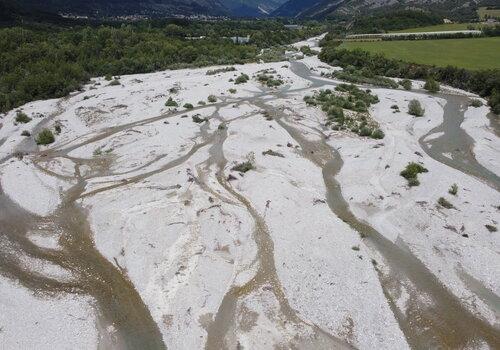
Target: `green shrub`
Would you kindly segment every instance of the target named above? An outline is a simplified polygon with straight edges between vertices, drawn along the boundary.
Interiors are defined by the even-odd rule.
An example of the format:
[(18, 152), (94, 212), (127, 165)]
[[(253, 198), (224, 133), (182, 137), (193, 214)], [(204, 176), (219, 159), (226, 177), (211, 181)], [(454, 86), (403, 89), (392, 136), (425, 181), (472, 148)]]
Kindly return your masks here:
[(201, 115), (196, 115), (192, 116), (192, 118), (193, 122), (198, 123), (202, 123), (208, 121), (208, 119), (207, 118), (203, 118), (199, 116)]
[(378, 139), (383, 139), (385, 137), (385, 133), (380, 129), (376, 129), (372, 132), (371, 137), (371, 138)]
[(470, 106), (477, 108), (483, 106), (483, 104), (480, 100), (476, 99), (473, 99), (472, 101), (471, 99)]
[(15, 122), (20, 123), (27, 123), (31, 121), (33, 119), (24, 113), (25, 112), (18, 111), (15, 118)]
[(453, 195), (457, 195), (458, 191), (458, 187), (457, 184), (453, 184), (450, 188), (448, 192)]
[(53, 143), (55, 140), (55, 138), (51, 130), (45, 128), (37, 135), (36, 139), (36, 143), (40, 145), (45, 145)]
[(254, 168), (253, 164), (249, 161), (245, 161), (247, 162), (240, 163), (231, 168), (231, 170), (240, 172), (245, 173), (250, 170), (254, 169)]
[(217, 97), (214, 95), (209, 95), (208, 98), (208, 102), (213, 103), (217, 102)]
[(257, 76), (257, 80), (261, 83), (266, 85), (268, 87), (275, 87), (279, 86), (283, 84), (283, 81), (280, 79), (274, 79), (276, 78), (272, 75), (270, 75), (262, 73)]
[(197, 104), (200, 105), (206, 105), (206, 102), (201, 100), (200, 101), (199, 100)]
[(405, 90), (411, 90), (412, 88), (412, 84), (411, 80), (407, 79), (402, 79), (404, 80), (400, 80), (399, 83)]
[(241, 84), (245, 83), (249, 80), (249, 76), (243, 73), (242, 73), (236, 78), (235, 83), (236, 84)]
[(425, 173), (429, 171), (426, 168), (419, 164), (414, 162), (412, 162), (408, 164), (404, 170), (400, 172), (401, 176), (408, 180), (409, 187), (410, 186), (418, 186), (419, 184), (418, 178), (417, 178), (419, 173)]
[(447, 200), (443, 197), (440, 197), (438, 200), (438, 204), (443, 207), (447, 209), (451, 209), (455, 207)]
[(177, 107), (178, 105), (178, 104), (174, 99), (173, 101), (172, 97), (169, 97), (167, 101), (165, 102), (165, 106), (170, 107)]
[(105, 77), (106, 82), (107, 81), (111, 81), (113, 79), (111, 74), (106, 74)]
[(300, 47), (300, 52), (307, 56), (312, 56), (316, 54), (316, 52), (312, 50), (311, 49), (309, 46), (303, 45), (305, 46)]
[(31, 136), (31, 133), (29, 131), (25, 130), (23, 132), (22, 130), (21, 136), (23, 136), (27, 137)]
[(267, 155), (279, 157), (284, 158), (284, 155), (278, 152), (273, 151), (273, 150), (270, 149), (261, 153), (264, 155)]
[(440, 86), (438, 82), (432, 78), (428, 78), (430, 79), (427, 79), (424, 85), (424, 89), (425, 89), (432, 93), (438, 92), (440, 90)]
[(232, 88), (231, 87), (228, 91), (232, 94), (234, 94), (238, 91), (236, 89)]
[(329, 116), (335, 119), (343, 119), (344, 117), (344, 112), (342, 108), (338, 106), (334, 105), (328, 109), (328, 116)]
[(182, 106), (186, 109), (192, 109), (195, 107), (190, 103), (186, 103)]
[(232, 67), (224, 67), (226, 68), (222, 68), (210, 70), (209, 69), (206, 73), (206, 75), (214, 75), (219, 73), (223, 73), (227, 72), (236, 71), (236, 68)]
[(359, 129), (359, 135), (362, 136), (371, 136), (372, 133), (372, 129), (368, 127), (365, 126)]
[(425, 111), (422, 107), (419, 101), (414, 99), (415, 100), (411, 100), (408, 105), (408, 113), (415, 116), (420, 117), (424, 115)]

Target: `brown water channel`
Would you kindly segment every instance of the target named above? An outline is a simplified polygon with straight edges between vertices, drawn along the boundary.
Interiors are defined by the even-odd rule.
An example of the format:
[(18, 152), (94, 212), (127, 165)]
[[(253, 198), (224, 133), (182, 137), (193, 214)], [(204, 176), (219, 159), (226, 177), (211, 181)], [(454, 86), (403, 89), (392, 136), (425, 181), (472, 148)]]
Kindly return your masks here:
[[(74, 185), (63, 194), (63, 202), (55, 212), (45, 217), (39, 217), (21, 208), (6, 196), (0, 186), (0, 273), (47, 297), (61, 293), (81, 294), (92, 297), (96, 304), (101, 325), (114, 327), (114, 334), (102, 334), (114, 348), (133, 349), (165, 349), (162, 336), (149, 311), (123, 269), (114, 265), (101, 255), (95, 247), (86, 212), (79, 204), (82, 198), (140, 181), (148, 177), (182, 164), (201, 148), (207, 146), (211, 148), (203, 171), (208, 172), (211, 165), (215, 166), (215, 177), (226, 193), (221, 199), (245, 208), (254, 221), (253, 237), (257, 246), (257, 255), (254, 262), (256, 274), (244, 286), (232, 286), (224, 297), (213, 322), (208, 329), (207, 349), (222, 349), (227, 347), (226, 339), (236, 318), (239, 301), (265, 287), (272, 293), (278, 302), (281, 315), (287, 321), (310, 328), (313, 335), (310, 339), (298, 339), (299, 348), (333, 349), (350, 347), (319, 328), (301, 319), (289, 304), (276, 272), (272, 236), (263, 217), (259, 214), (250, 201), (232, 187), (224, 172), (227, 163), (222, 147), (228, 135), (226, 128), (209, 132), (207, 123), (202, 126), (197, 137), (202, 139), (181, 157), (142, 174), (128, 177), (123, 173), (124, 181), (92, 192), (85, 192), (87, 181), (94, 177), (113, 175), (109, 170), (111, 159), (77, 159), (67, 156), (71, 151), (137, 126), (176, 116), (182, 113), (171, 113), (107, 129), (84, 140), (39, 153), (33, 145), (23, 144), (21, 148), (35, 164), (43, 168), (44, 163), (58, 157), (65, 157), (75, 163)], [(321, 130), (316, 130), (323, 138), (319, 141), (309, 141), (300, 131), (287, 121), (287, 116), (278, 109), (268, 106), (261, 97), (269, 93), (264, 91), (251, 98), (239, 100), (251, 103), (272, 114), (277, 121), (301, 147), (302, 155), (315, 164), (322, 173), (325, 184), (327, 201), (333, 213), (359, 232), (367, 246), (382, 257), (390, 271), (377, 270), (388, 301), (410, 345), (414, 348), (461, 348), (486, 342), (493, 348), (500, 348), (500, 331), (468, 311), (406, 247), (402, 242), (393, 243), (366, 223), (359, 220), (352, 214), (335, 178), (343, 164), (340, 154), (328, 144)], [(460, 128), (464, 98), (447, 97), (444, 123), (428, 133), (445, 132), (444, 136), (427, 143), (422, 136), (420, 142), (425, 151), (436, 160), (481, 179), (498, 191), (498, 177), (477, 163), (471, 152), (473, 140)], [(23, 262), (23, 258), (34, 258), (57, 266), (71, 273), (71, 279), (57, 279), (32, 270)], [(313, 87), (336, 84), (314, 77), (303, 63), (291, 62), (291, 70), (296, 74), (311, 81)], [(51, 249), (38, 246), (30, 240), (29, 235), (40, 231), (58, 238), (59, 248)], [(395, 304), (403, 289), (410, 295), (407, 310), (400, 310)], [(80, 169), (83, 164), (91, 168), (91, 176), (81, 176)], [(277, 93), (281, 98), (301, 90), (287, 89)], [(422, 294), (431, 299), (432, 303), (422, 303)], [(164, 157), (160, 156), (146, 166), (153, 166)], [(216, 107), (226, 106), (236, 102), (223, 102)], [(442, 154), (450, 152), (454, 155), (450, 159)], [(217, 110), (210, 118), (220, 118)], [(10, 156), (2, 158), (1, 162), (10, 161)]]

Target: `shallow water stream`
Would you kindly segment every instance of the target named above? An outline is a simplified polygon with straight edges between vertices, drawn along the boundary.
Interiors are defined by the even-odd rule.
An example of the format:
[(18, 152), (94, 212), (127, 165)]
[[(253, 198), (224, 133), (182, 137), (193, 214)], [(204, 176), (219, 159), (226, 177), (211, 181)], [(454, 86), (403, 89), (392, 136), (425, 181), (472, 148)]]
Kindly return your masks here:
[[(303, 320), (290, 305), (276, 271), (272, 235), (264, 219), (245, 196), (237, 191), (227, 179), (227, 161), (222, 150), (231, 121), (224, 121), (225, 128), (209, 131), (207, 123), (202, 125), (192, 148), (185, 154), (165, 164), (132, 177), (126, 172), (119, 174), (123, 181), (86, 193), (87, 181), (95, 177), (114, 175), (109, 170), (113, 160), (105, 157), (97, 159), (78, 159), (67, 156), (71, 151), (137, 126), (176, 116), (182, 113), (171, 113), (103, 130), (86, 139), (42, 152), (37, 151), (33, 144), (23, 143), (18, 150), (26, 152), (42, 172), (46, 162), (59, 157), (66, 158), (74, 163), (73, 185), (62, 194), (63, 202), (55, 212), (45, 217), (34, 215), (16, 205), (0, 188), (0, 273), (47, 297), (63, 293), (73, 293), (92, 297), (98, 312), (102, 348), (137, 349), (166, 349), (162, 335), (150, 312), (122, 267), (107, 260), (96, 249), (86, 212), (81, 206), (81, 199), (106, 191), (131, 184), (181, 165), (202, 147), (209, 146), (209, 157), (199, 169), (198, 183), (204, 189), (220, 197), (222, 201), (245, 208), (254, 223), (253, 238), (258, 248), (254, 262), (255, 275), (243, 286), (231, 286), (225, 295), (217, 313), (207, 330), (206, 349), (223, 349), (235, 345), (232, 332), (241, 301), (265, 286), (277, 301), (282, 319), (309, 329), (311, 336), (306, 339), (296, 339), (291, 347), (318, 349), (351, 348), (348, 344), (334, 337), (315, 325)], [(317, 142), (309, 140), (281, 109), (269, 106), (264, 98), (269, 90), (241, 100), (268, 112), (273, 118), (300, 146), (301, 155), (316, 165), (323, 176), (327, 202), (332, 212), (359, 233), (374, 257), (382, 257), (386, 270), (374, 266), (389, 304), (410, 346), (415, 349), (434, 348), (465, 348), (486, 343), (493, 348), (500, 348), (500, 331), (474, 315), (415, 257), (401, 240), (392, 243), (379, 232), (353, 215), (336, 178), (343, 165), (340, 153), (328, 144), (321, 126), (313, 130), (320, 138)], [(460, 96), (442, 95), (447, 100), (443, 123), (418, 140), (421, 146), (435, 160), (480, 179), (498, 192), (500, 185), (499, 177), (478, 163), (472, 153), (473, 141), (460, 127), (468, 99)], [(70, 279), (57, 279), (32, 270), (23, 262), (25, 258), (50, 263), (70, 273)], [(307, 89), (337, 84), (313, 75), (307, 66), (299, 62), (290, 62), (291, 71), (312, 83)], [(52, 235), (58, 242), (58, 249), (40, 248), (30, 240), (30, 235), (40, 231)], [(494, 304), (498, 303), (498, 297), (493, 296), (469, 276), (464, 275), (465, 279)], [(212, 174), (226, 193), (221, 194), (211, 190), (204, 179)], [(408, 310), (399, 309), (396, 302), (404, 290), (409, 296)], [(279, 97), (285, 98), (304, 89), (293, 89), (287, 87), (275, 93)], [(218, 108), (211, 116), (221, 120), (218, 109), (236, 102), (223, 101), (214, 105)], [(165, 155), (161, 155), (142, 167), (154, 167)], [(426, 136), (443, 131), (442, 136), (427, 142)], [(91, 169), (89, 176), (83, 176), (79, 170), (84, 165)], [(430, 297), (431, 303), (424, 302), (422, 296)], [(12, 161), (9, 155), (0, 162)]]

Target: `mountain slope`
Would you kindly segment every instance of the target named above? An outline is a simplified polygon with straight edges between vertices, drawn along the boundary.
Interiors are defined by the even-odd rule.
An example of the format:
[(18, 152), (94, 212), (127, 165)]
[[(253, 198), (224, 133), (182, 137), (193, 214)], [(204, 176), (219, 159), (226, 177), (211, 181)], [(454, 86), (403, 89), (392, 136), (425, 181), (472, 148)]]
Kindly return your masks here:
[(188, 15), (197, 14), (220, 15), (227, 15), (228, 11), (222, 3), (218, 0), (141, 0), (137, 1), (131, 0), (71, 0), (67, 1), (63, 0), (20, 0), (15, 2), (21, 7), (27, 9), (41, 9), (57, 13), (69, 13), (81, 15), (97, 15), (101, 16), (132, 15), (139, 14), (152, 16), (157, 15)]
[(301, 17), (302, 12), (316, 5), (321, 4), (321, 0), (316, 2), (312, 2), (309, 0), (289, 0), (274, 11), (271, 15), (279, 17)]
[(223, 5), (230, 10), (231, 14), (235, 16), (242, 17), (256, 17), (265, 16), (271, 13), (287, 1), (285, 0), (222, 0)]
[(206, 15), (248, 17), (253, 17), (266, 16), (285, 2), (287, 0), (136, 0), (35, 0), (2, 0), (7, 4), (14, 5), (19, 8), (28, 11), (44, 11), (54, 13), (69, 13), (77, 15), (96, 16), (146, 15), (148, 16), (193, 15), (201, 14)]
[(310, 18), (322, 18), (334, 15), (339, 15), (370, 14), (374, 11), (391, 9), (398, 10), (411, 8), (414, 9), (431, 10), (434, 14), (439, 14), (445, 17), (455, 18), (459, 16), (464, 17), (474, 17), (475, 9), (479, 0), (401, 0), (397, 1), (391, 0), (320, 0), (315, 2), (306, 0), (289, 0), (272, 13), (273, 16)]

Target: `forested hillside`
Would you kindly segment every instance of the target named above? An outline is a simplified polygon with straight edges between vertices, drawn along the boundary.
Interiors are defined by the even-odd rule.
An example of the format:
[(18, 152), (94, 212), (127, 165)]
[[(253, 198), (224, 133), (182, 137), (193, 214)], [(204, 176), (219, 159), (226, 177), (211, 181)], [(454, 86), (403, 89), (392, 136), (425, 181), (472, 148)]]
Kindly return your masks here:
[(457, 20), (466, 20), (477, 19), (477, 2), (473, 0), (403, 0), (396, 2), (389, 0), (377, 0), (373, 1), (363, 0), (319, 0), (315, 1), (295, 0), (289, 0), (274, 12), (272, 15), (281, 16), (307, 18), (340, 18), (351, 19), (356, 15), (386, 14), (390, 11), (395, 11), (409, 9), (415, 10), (417, 9), (431, 12), (436, 15)]

